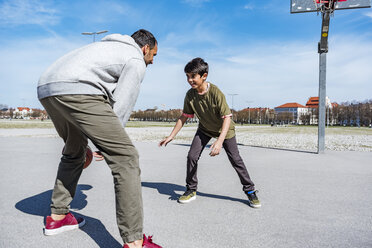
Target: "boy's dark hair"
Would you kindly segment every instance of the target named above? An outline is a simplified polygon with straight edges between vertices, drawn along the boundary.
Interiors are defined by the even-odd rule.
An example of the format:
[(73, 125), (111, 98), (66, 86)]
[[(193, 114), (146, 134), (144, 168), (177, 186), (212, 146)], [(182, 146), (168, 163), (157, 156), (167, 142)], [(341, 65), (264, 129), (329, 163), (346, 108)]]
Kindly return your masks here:
[(189, 62), (187, 64), (184, 69), (184, 72), (187, 73), (198, 74), (201, 76), (203, 76), (205, 72), (206, 73), (208, 74), (209, 66), (208, 68), (208, 63), (206, 63), (202, 58), (196, 57), (198, 58), (195, 58)]
[(154, 37), (152, 33), (144, 29), (140, 29), (131, 35), (131, 36), (139, 46), (141, 48), (146, 45), (148, 44), (150, 47), (150, 49), (153, 49), (157, 43), (157, 41), (155, 37)]

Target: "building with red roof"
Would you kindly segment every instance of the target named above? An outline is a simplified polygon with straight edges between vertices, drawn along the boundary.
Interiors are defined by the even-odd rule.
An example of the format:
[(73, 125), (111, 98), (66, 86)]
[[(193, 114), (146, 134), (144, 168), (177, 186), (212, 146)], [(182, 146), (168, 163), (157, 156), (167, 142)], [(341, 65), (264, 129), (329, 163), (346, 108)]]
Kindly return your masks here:
[(295, 103), (288, 103), (281, 105), (275, 108), (285, 109), (288, 108), (306, 108), (306, 106), (304, 106), (298, 103), (294, 102)]
[(318, 108), (319, 102), (319, 97), (310, 97), (307, 102), (306, 105), (307, 107), (312, 108)]
[(26, 119), (30, 117), (33, 112), (30, 108), (26, 107), (17, 107), (13, 113), (13, 115), (15, 118), (19, 118)]
[[(309, 97), (308, 102), (307, 100), (306, 106), (310, 108), (318, 108), (319, 102), (319, 97)], [(333, 106), (333, 102), (332, 104), (330, 100), (327, 96), (326, 99), (326, 107), (328, 108), (332, 108)]]
[(295, 123), (302, 124), (301, 117), (300, 119), (301, 116), (309, 113), (309, 108), (298, 103), (295, 102), (291, 103), (286, 103), (277, 107), (274, 108), (277, 119), (279, 119), (282, 121), (283, 117), (285, 122), (290, 123)]
[[(281, 118), (276, 119), (280, 121), (284, 119), (288, 120), (291, 119), (291, 121), (286, 121), (287, 123), (294, 122), (292, 123), (302, 124), (302, 122), (312, 124), (317, 124), (318, 113), (319, 103), (319, 97), (309, 97), (307, 101), (305, 106), (295, 102), (291, 103), (286, 103), (275, 108), (275, 113), (277, 117), (281, 115)], [(326, 102), (327, 116), (329, 117), (332, 111), (332, 108), (339, 106), (337, 103), (331, 103), (330, 99), (326, 96)], [(334, 120), (327, 120), (328, 122), (333, 123), (336, 121)], [(304, 115), (308, 118), (302, 118), (303, 122), (300, 117)], [(293, 119), (287, 117), (292, 115)], [(283, 118), (284, 115), (287, 118)]]

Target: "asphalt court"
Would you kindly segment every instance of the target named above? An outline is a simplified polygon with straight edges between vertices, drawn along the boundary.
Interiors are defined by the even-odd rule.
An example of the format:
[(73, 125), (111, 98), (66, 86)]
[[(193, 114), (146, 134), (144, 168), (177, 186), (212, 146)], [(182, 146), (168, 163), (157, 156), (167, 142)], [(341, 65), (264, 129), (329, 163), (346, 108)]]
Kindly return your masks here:
[[(198, 173), (199, 185), (197, 200), (185, 205), (178, 204), (176, 200), (185, 188), (186, 157), (189, 147), (187, 143), (178, 144), (172, 143), (165, 148), (159, 148), (156, 143), (134, 142), (140, 154), (145, 218), (145, 233), (153, 236), (154, 241), (165, 247), (188, 248), (231, 247), (235, 248), (256, 247), (268, 248), (275, 247), (350, 247), (359, 248), (372, 247), (372, 152), (341, 152), (329, 151), (321, 155), (310, 153), (242, 146), (238, 147), (256, 187), (259, 191), (258, 195), (262, 203), (262, 209), (253, 209), (249, 207), (238, 178), (231, 166), (224, 151), (217, 157), (208, 157), (208, 151), (204, 152), (200, 160)], [(57, 247), (108, 247), (119, 248), (123, 245), (116, 226), (113, 181), (110, 170), (104, 162), (93, 162), (82, 174), (75, 198), (71, 205), (73, 213), (86, 218), (87, 225), (81, 229), (46, 238), (42, 232), (44, 217), (49, 214), (50, 197), (63, 144), (59, 138), (22, 137), (0, 137), (0, 207), (0, 247), (8, 248), (23, 247)]]

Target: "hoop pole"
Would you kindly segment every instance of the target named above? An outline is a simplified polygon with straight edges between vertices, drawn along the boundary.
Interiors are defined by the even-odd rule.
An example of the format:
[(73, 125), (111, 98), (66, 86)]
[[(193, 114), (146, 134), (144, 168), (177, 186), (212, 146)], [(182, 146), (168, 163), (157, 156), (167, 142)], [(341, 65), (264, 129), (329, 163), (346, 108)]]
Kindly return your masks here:
[(318, 45), (319, 61), (319, 91), (318, 98), (319, 96), (318, 113), (318, 154), (324, 153), (325, 149), (325, 121), (326, 106), (325, 108), (326, 102), (326, 61), (327, 63), (326, 57), (328, 50), (328, 35), (330, 20), (330, 12), (329, 10), (322, 13), (322, 24), (321, 37), (320, 41)]
[(324, 153), (325, 149), (325, 118), (326, 86), (326, 63), (327, 53), (320, 53), (319, 56), (319, 95), (318, 116), (318, 154), (323, 153)]

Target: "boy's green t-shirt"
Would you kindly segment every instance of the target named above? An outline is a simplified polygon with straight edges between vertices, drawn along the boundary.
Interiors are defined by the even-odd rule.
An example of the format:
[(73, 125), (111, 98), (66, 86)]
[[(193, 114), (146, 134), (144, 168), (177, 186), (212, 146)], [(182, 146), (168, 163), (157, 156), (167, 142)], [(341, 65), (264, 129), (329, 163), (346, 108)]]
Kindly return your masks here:
[[(191, 89), (187, 92), (185, 97), (184, 104), (183, 113), (187, 115), (196, 115), (199, 120), (199, 128), (202, 132), (211, 137), (217, 137), (220, 135), (224, 118), (222, 117), (226, 116), (231, 115), (231, 111), (227, 103), (224, 95), (219, 88), (211, 83), (210, 83), (209, 89), (206, 93), (202, 95), (198, 94), (197, 90)], [(231, 124), (225, 139), (229, 139), (235, 136), (235, 124), (232, 119)]]

